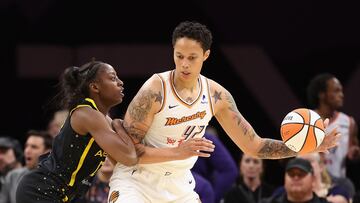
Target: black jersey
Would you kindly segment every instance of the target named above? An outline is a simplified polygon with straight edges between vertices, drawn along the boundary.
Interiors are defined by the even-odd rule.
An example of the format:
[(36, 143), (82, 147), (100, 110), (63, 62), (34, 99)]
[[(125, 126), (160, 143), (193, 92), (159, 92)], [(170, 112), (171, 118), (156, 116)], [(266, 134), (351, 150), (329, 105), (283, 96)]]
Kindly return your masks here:
[(90, 107), (96, 110), (98, 110), (95, 103), (92, 99), (86, 98), (83, 102), (70, 111), (70, 113), (63, 126), (59, 134), (55, 137), (52, 152), (47, 157), (40, 161), (39, 168), (40, 170), (46, 172), (51, 177), (57, 179), (56, 182), (62, 183), (62, 188), (60, 188), (70, 200), (75, 196), (81, 195), (86, 192), (90, 185), (94, 176), (102, 165), (107, 155), (105, 151), (101, 149), (90, 134), (82, 135), (77, 134), (71, 127), (70, 120), (72, 114), (75, 109), (84, 107), (86, 108)]

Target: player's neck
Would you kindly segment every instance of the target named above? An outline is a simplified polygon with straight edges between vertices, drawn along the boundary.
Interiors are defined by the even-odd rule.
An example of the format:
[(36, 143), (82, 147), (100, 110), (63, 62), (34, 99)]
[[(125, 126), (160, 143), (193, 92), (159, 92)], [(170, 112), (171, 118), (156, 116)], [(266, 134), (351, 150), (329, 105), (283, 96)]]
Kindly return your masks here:
[(199, 86), (198, 79), (191, 81), (183, 81), (175, 78), (174, 83), (175, 88), (178, 92), (183, 91), (190, 91), (192, 92), (197, 91)]
[(316, 109), (314, 110), (320, 115), (322, 119), (329, 118), (330, 120), (335, 116), (337, 111), (330, 107), (326, 105), (321, 105)]
[(93, 101), (94, 101), (97, 108), (100, 112), (106, 116), (110, 110), (111, 107), (104, 105), (101, 101), (100, 103), (100, 99), (96, 98), (94, 98)]

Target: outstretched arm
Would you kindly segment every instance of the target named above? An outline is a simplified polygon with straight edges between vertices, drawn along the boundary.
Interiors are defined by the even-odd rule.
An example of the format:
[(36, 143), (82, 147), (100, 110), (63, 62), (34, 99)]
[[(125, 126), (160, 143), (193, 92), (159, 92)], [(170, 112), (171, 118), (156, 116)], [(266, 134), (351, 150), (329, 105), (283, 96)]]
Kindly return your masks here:
[(153, 75), (148, 81), (147, 80), (133, 99), (130, 104), (125, 115), (123, 125), (135, 144), (136, 148), (142, 147), (142, 154), (140, 154), (140, 163), (155, 163), (168, 161), (185, 159), (194, 156), (206, 157), (211, 156), (207, 152), (213, 152), (214, 145), (209, 141), (203, 138), (196, 138), (188, 140), (176, 147), (170, 148), (158, 148), (145, 146), (141, 143), (150, 127), (155, 115), (161, 108), (163, 101), (163, 92), (160, 80), (157, 76)]
[[(210, 80), (211, 93), (215, 116), (223, 128), (234, 142), (244, 153), (249, 154), (255, 157), (266, 159), (278, 159), (296, 156), (297, 153), (289, 149), (281, 140), (277, 140), (265, 138), (260, 138), (250, 124), (241, 114), (238, 110), (235, 102), (231, 94), (224, 88), (217, 83)], [(327, 149), (336, 145), (338, 135), (335, 130), (327, 136), (331, 136), (323, 140), (326, 145), (321, 146), (320, 151), (326, 151)]]

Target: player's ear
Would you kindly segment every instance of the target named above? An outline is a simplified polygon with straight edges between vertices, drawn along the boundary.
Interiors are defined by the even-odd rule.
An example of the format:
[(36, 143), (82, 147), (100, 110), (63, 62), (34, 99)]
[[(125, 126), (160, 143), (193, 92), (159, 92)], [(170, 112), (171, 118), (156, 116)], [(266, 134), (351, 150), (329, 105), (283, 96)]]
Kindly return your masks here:
[(89, 85), (90, 91), (92, 91), (98, 93), (99, 92), (98, 85), (95, 83), (90, 83)]
[(204, 56), (204, 60), (203, 61), (207, 60), (208, 56), (209, 58), (210, 53), (210, 49), (206, 51), (205, 50)]

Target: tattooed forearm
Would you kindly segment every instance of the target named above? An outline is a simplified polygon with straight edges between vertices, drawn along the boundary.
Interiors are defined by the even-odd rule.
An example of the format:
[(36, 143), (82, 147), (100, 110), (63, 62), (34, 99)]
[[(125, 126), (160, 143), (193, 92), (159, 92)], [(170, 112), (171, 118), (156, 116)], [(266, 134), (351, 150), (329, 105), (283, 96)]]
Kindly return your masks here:
[(253, 140), (255, 136), (255, 132), (254, 131), (250, 125), (245, 119), (241, 119), (240, 123), (237, 124), (242, 128), (242, 129), (244, 133), (244, 135), (246, 135), (250, 137), (248, 138), (252, 141)]
[(297, 153), (289, 149), (283, 142), (276, 140), (268, 139), (264, 139), (264, 142), (262, 147), (258, 152), (258, 154), (257, 154), (259, 158), (272, 159), (276, 159), (292, 157), (297, 155)]
[(238, 110), (235, 102), (231, 94), (227, 93), (226, 95), (225, 93), (225, 98), (226, 100), (229, 104), (229, 110), (233, 112), (234, 114), (234, 118), (236, 119), (237, 123), (237, 125), (240, 125), (243, 119)]
[(148, 114), (152, 106), (153, 102), (157, 102), (161, 103), (162, 101), (162, 97), (160, 92), (156, 93), (150, 90), (146, 90), (139, 93), (130, 104), (128, 110), (128, 111), (133, 120), (135, 120), (139, 122), (143, 122)]
[(144, 125), (139, 123), (134, 122), (130, 123), (124, 122), (123, 124), (124, 128), (127, 132), (130, 137), (137, 142), (141, 142), (144, 137), (146, 133), (147, 132), (141, 129), (145, 129), (144, 128), (140, 126)]
[(255, 132), (253, 130), (251, 126), (246, 120), (240, 113), (237, 108), (235, 101), (230, 93), (226, 93), (225, 96), (226, 101), (229, 103), (229, 107), (228, 107), (231, 112), (233, 112), (233, 118), (238, 126), (242, 129), (245, 136), (249, 136), (249, 140), (253, 140), (255, 136)]

